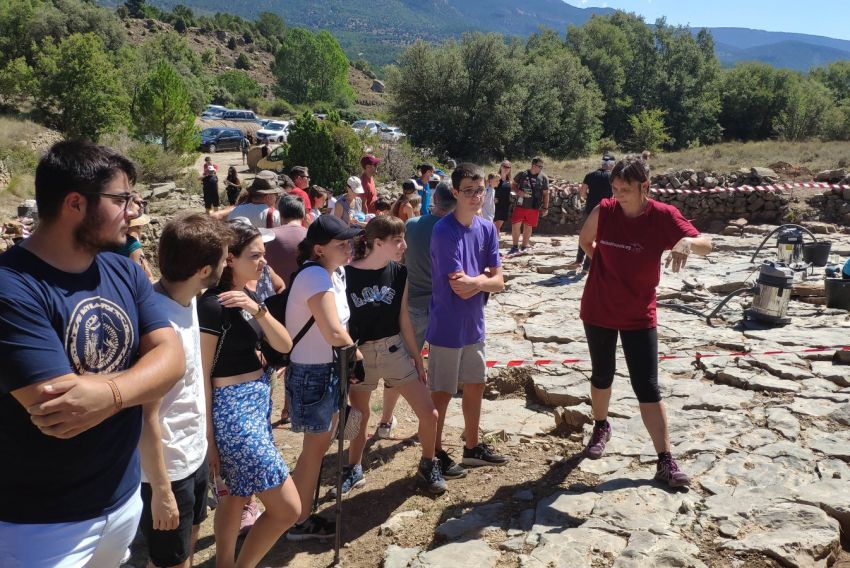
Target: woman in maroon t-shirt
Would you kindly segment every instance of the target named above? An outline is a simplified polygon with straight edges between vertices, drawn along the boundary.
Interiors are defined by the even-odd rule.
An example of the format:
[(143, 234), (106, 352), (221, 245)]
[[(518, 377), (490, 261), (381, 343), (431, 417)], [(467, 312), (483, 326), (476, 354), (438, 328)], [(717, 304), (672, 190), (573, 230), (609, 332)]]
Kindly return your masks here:
[(625, 158), (616, 164), (610, 176), (614, 198), (604, 200), (591, 212), (580, 233), (579, 244), (592, 260), (581, 303), (581, 318), (584, 324), (592, 364), (591, 395), (595, 426), (585, 454), (592, 459), (600, 459), (611, 436), (611, 427), (607, 420), (609, 402), (614, 374), (617, 337), (620, 336), (632, 386), (640, 404), (640, 412), (659, 457), (656, 478), (672, 487), (688, 485), (691, 481), (678, 467), (671, 455), (666, 415), (658, 387), (658, 353), (656, 324), (656, 288), (660, 279), (661, 258), (664, 250), (672, 250), (665, 263), (676, 273), (684, 266), (690, 253), (706, 256), (712, 249), (711, 239), (701, 236), (676, 208), (649, 198), (649, 167), (640, 156)]

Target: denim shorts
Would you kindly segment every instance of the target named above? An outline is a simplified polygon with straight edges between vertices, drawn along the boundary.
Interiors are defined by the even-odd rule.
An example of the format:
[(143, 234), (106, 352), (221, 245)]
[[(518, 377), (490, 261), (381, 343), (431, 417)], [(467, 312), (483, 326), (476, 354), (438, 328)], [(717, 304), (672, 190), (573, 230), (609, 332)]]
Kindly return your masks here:
[(333, 363), (317, 364), (302, 364), (292, 363), (287, 367), (285, 382), (286, 397), (289, 405), (292, 432), (325, 433), (330, 432), (334, 414), (338, 412), (340, 395), (340, 384), (335, 372)]

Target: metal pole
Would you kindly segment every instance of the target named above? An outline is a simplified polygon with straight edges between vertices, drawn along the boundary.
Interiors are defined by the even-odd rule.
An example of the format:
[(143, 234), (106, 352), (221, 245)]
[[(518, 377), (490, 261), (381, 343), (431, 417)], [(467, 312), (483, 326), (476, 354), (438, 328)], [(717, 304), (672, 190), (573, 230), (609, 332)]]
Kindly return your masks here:
[(339, 566), (340, 558), (342, 514), (342, 488), (343, 466), (344, 434), (346, 418), (345, 412), (347, 405), (347, 394), (350, 371), (350, 364), (353, 360), (357, 345), (349, 345), (333, 349), (336, 351), (338, 366), (337, 370), (340, 383), (340, 393), (337, 431), (338, 443), (337, 478), (335, 529), (334, 566)]

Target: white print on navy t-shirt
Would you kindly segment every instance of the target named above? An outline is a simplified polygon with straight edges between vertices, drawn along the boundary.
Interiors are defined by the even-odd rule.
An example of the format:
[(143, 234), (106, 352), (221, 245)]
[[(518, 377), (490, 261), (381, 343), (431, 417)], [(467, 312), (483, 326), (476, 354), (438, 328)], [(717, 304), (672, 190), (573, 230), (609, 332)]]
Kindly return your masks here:
[(125, 310), (109, 300), (99, 297), (93, 297), (80, 301), (72, 312), (66, 331), (66, 350), (77, 373), (107, 373), (120, 371), (127, 367), (131, 348), (134, 343), (134, 329)]
[(643, 252), (644, 248), (640, 243), (636, 243), (627, 244), (617, 243), (605, 240), (600, 240), (599, 244), (613, 247), (633, 252), (639, 253)]
[(370, 287), (364, 287), (359, 297), (356, 293), (351, 293), (351, 297), (352, 301), (357, 308), (363, 307), (365, 304), (382, 302), (390, 306), (397, 292), (391, 286), (380, 286), (374, 285)]

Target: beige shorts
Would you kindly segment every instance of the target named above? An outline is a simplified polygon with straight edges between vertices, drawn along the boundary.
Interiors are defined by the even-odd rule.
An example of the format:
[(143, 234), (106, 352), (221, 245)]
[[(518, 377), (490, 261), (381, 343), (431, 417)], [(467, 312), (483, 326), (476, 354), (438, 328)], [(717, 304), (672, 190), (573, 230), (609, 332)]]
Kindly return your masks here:
[(364, 359), (365, 380), (361, 383), (350, 385), (350, 390), (359, 391), (371, 391), (377, 389), (378, 379), (383, 379), (386, 386), (397, 387), (418, 379), (418, 375), (413, 361), (400, 335), (395, 335), (387, 338), (363, 343), (359, 347)]
[(455, 394), (458, 390), (458, 384), (481, 384), (485, 382), (486, 370), (484, 343), (482, 342), (458, 348), (449, 348), (430, 345), (428, 359), (428, 386), (431, 391), (444, 392)]

